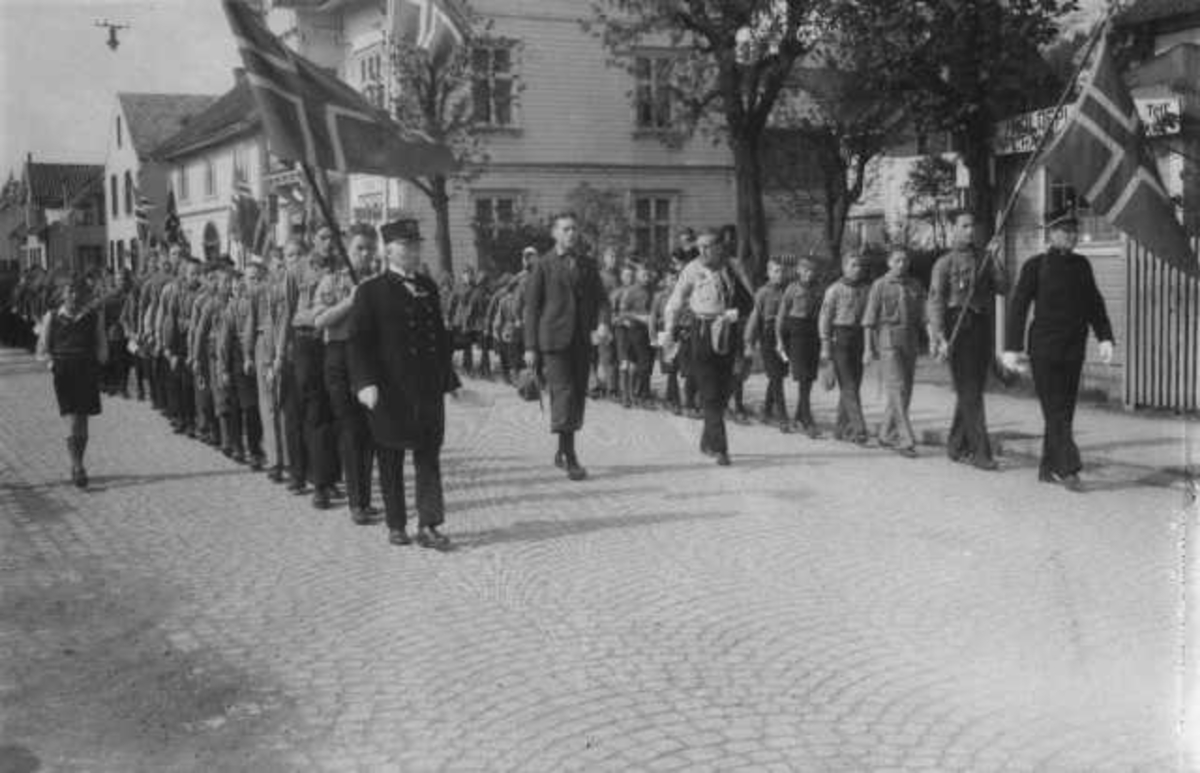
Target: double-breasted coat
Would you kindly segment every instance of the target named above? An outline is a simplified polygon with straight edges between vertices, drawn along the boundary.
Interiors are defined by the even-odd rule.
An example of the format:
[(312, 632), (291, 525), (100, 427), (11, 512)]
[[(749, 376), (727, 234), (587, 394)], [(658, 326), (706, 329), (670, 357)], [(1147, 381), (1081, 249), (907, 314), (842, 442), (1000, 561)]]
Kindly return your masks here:
[(452, 340), (445, 326), (438, 288), (432, 280), (421, 275), (403, 277), (391, 269), (359, 285), (351, 310), (351, 329), (348, 345), (351, 386), (355, 393), (368, 386), (378, 387), (378, 401), (368, 420), (375, 443), (385, 448), (402, 449), (440, 448), (444, 439), (445, 423), (444, 395), (460, 386), (452, 367)]

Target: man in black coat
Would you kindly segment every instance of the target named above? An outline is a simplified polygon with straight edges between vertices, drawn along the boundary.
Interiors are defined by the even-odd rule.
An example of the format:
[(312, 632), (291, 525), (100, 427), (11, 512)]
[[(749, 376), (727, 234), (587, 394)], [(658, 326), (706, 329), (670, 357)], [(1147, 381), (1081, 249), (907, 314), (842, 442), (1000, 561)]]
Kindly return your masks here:
[(610, 336), (606, 323), (608, 300), (595, 260), (577, 248), (578, 230), (574, 214), (564, 213), (555, 217), (552, 234), (556, 245), (534, 264), (525, 286), (524, 324), (525, 362), (531, 369), (540, 367), (548, 388), (551, 406), (551, 431), (560, 437), (554, 464), (565, 471), (571, 480), (583, 480), (587, 471), (579, 464), (573, 438), (582, 426), (590, 366), (590, 348)]
[(405, 451), (412, 450), (416, 481), (415, 503), (418, 515), (417, 543), (425, 547), (445, 547), (449, 540), (438, 531), (445, 518), (439, 453), (446, 433), (444, 395), (460, 386), (452, 367), (452, 342), (445, 326), (437, 284), (419, 271), (421, 238), (417, 220), (406, 219), (383, 225), (381, 230), (386, 252), (386, 270), (354, 288), (348, 344), (350, 379), (358, 400), (369, 410), (369, 427), (376, 445), (390, 543), (397, 545), (409, 545), (403, 473)]
[(1089, 326), (1099, 341), (1099, 354), (1106, 365), (1113, 357), (1113, 334), (1103, 298), (1098, 289), (1088, 259), (1072, 251), (1078, 240), (1078, 222), (1073, 213), (1063, 213), (1048, 222), (1050, 247), (1045, 253), (1032, 257), (1023, 265), (1011, 299), (1006, 328), (1006, 350), (1002, 356), (1005, 367), (1010, 370), (1018, 370), (1020, 353), (1026, 349), (1026, 322), (1030, 305), (1035, 305), (1033, 321), (1028, 331), (1028, 351), (1034, 384), (1041, 406), (1045, 428), (1039, 479), (1044, 482), (1058, 482), (1073, 491), (1083, 490), (1078, 475), (1082, 466), (1079, 451), (1073, 439), (1073, 421)]

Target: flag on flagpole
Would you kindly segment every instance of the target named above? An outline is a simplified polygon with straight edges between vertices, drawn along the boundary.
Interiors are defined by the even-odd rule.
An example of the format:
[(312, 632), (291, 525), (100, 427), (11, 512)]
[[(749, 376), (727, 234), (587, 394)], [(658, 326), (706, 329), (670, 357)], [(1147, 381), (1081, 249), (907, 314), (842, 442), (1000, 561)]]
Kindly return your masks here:
[(468, 28), (465, 15), (454, 0), (390, 0), (390, 16), (393, 39), (426, 51), (435, 67), (441, 68), (466, 41)]
[(178, 215), (175, 196), (173, 191), (169, 191), (167, 196), (166, 207), (166, 211), (164, 223), (164, 237), (167, 244), (182, 244), (183, 240), (180, 220)]
[(1144, 137), (1143, 128), (1133, 101), (1108, 51), (1107, 41), (1102, 40), (1090, 68), (1080, 79), (1080, 95), (1068, 109), (1062, 130), (1049, 143), (1042, 157), (1044, 166), (1074, 188), (1095, 211), (1161, 259), (1180, 270), (1195, 274), (1198, 269), (1196, 257), (1190, 247), (1188, 236), (1175, 215), (1175, 208), (1162, 183)]
[(249, 183), (242, 174), (237, 173), (234, 183), (234, 188), (230, 204), (230, 223), (228, 231), (232, 238), (248, 250), (252, 248), (255, 240), (255, 234), (261, 210)]
[(141, 195), (135, 186), (134, 193), (136, 202), (134, 212), (139, 241), (145, 241), (148, 237), (150, 226), (150, 210), (155, 209), (151, 201), (146, 197)]
[(224, 10), (234, 33), (272, 153), (281, 158), (304, 163), (313, 168), (407, 178), (452, 172), (457, 165), (449, 148), (423, 135), (408, 132), (345, 83), (286, 47), (268, 31), (256, 13), (241, 0), (223, 0)]

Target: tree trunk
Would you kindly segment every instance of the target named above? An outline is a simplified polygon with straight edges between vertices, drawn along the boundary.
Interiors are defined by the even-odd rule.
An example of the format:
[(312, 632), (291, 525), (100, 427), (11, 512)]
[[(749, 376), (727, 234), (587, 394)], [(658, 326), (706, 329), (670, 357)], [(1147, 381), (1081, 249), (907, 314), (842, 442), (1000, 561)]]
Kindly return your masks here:
[(443, 175), (437, 175), (430, 178), (429, 183), (429, 199), (435, 215), (435, 240), (438, 256), (438, 266), (440, 274), (444, 276), (453, 276), (452, 253), (451, 249), (449, 208), (450, 200), (447, 191), (447, 178)]
[(989, 124), (982, 121), (973, 121), (963, 133), (961, 139), (963, 162), (969, 171), (970, 180), (968, 208), (974, 213), (980, 247), (985, 246), (993, 234), (997, 212), (995, 208), (993, 185), (990, 179), (990, 151), (988, 140)]
[(731, 142), (734, 160), (738, 238), (738, 257), (753, 282), (760, 285), (764, 279), (767, 254), (766, 220), (759, 150), (759, 137), (748, 132), (733, 137)]

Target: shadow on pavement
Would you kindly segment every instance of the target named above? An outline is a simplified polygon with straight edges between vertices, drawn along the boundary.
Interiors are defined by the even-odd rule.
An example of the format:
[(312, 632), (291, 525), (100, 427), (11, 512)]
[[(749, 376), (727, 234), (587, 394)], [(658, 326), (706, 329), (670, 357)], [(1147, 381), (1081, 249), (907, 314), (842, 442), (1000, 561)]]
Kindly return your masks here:
[(89, 491), (101, 492), (111, 489), (117, 489), (172, 481), (254, 474), (249, 468), (238, 468), (226, 470), (211, 470), (195, 472), (151, 474), (117, 474), (94, 476), (90, 478)]
[(734, 517), (734, 513), (709, 512), (688, 514), (672, 513), (660, 513), (603, 518), (595, 517), (573, 519), (568, 517), (561, 520), (539, 520), (515, 522), (509, 527), (481, 532), (459, 534), (455, 536), (455, 548), (464, 550), (506, 543), (527, 543), (582, 535), (601, 531), (697, 521), (710, 521)]

